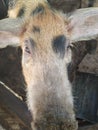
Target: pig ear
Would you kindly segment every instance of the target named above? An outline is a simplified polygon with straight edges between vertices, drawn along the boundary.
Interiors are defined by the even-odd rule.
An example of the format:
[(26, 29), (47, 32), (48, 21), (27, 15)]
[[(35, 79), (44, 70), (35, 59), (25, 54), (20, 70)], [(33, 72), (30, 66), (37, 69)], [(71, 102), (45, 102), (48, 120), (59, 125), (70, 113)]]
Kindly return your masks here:
[(7, 19), (0, 20), (0, 48), (3, 48), (7, 46), (19, 46), (20, 45), (19, 42), (19, 34), (21, 33), (22, 27), (22, 21), (19, 19), (15, 19), (5, 18)]
[(0, 31), (0, 48), (4, 48), (8, 46), (12, 46), (17, 47), (15, 46), (20, 46), (19, 41), (19, 37), (16, 36), (11, 33), (2, 31)]
[(68, 29), (68, 34), (69, 32), (71, 42), (83, 41), (87, 40), (94, 39), (97, 37), (98, 37), (98, 8), (87, 8), (83, 9), (79, 9), (74, 12), (69, 18)]

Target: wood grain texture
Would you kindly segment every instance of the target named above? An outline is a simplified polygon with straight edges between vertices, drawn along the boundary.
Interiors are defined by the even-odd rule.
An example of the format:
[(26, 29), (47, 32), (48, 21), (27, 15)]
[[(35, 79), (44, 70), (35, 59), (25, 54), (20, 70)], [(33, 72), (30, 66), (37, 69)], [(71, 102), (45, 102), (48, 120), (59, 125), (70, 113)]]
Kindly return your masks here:
[(97, 43), (97, 47), (95, 53), (89, 54), (89, 53), (84, 57), (82, 61), (79, 65), (78, 71), (83, 72), (90, 73), (98, 75), (98, 40)]
[(98, 130), (98, 124), (95, 125), (87, 126), (79, 128), (78, 130)]
[(14, 92), (13, 94), (11, 90), (10, 92), (10, 89), (6, 86), (2, 84), (0, 84), (0, 106), (1, 106), (7, 109), (10, 113), (18, 118), (20, 122), (21, 123), (25, 126), (26, 130), (30, 130), (30, 123), (32, 119), (29, 111), (28, 110), (28, 109), (25, 103), (16, 96), (15, 96)]

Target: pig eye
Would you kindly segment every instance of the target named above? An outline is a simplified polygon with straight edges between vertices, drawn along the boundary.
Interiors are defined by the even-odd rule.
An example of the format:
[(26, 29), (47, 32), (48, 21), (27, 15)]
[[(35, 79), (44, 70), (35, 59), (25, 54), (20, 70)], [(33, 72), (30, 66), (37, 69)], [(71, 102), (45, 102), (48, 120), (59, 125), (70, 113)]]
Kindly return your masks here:
[(36, 46), (34, 40), (32, 38), (28, 38), (30, 39), (25, 40), (24, 45), (25, 46), (24, 51), (29, 54), (33, 55), (34, 54), (35, 46)]
[(22, 17), (24, 15), (25, 11), (25, 7), (22, 7), (19, 11), (17, 18), (18, 17)]
[(25, 52), (29, 54), (31, 54), (30, 51), (29, 47), (27, 46), (25, 46)]
[(27, 40), (26, 39), (24, 43), (25, 43), (24, 51), (29, 54), (31, 54), (29, 46), (29, 41)]

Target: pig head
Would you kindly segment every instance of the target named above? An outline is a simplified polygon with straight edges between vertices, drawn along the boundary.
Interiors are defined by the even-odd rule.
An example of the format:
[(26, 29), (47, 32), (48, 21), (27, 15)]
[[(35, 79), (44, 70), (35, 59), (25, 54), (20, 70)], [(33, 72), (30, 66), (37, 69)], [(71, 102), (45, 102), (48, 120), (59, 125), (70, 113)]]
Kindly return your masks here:
[[(14, 18), (8, 18), (0, 21), (0, 48), (3, 48), (9, 45), (14, 46), (21, 46), (22, 50), (22, 66), (24, 75), (27, 85), (27, 103), (30, 110), (33, 118), (32, 127), (33, 130), (77, 130), (77, 122), (75, 118), (73, 102), (72, 90), (71, 85), (68, 79), (67, 69), (68, 65), (71, 61), (71, 53), (70, 46), (72, 42), (87, 40), (96, 38), (98, 34), (98, 8), (83, 9), (77, 10), (70, 14), (71, 15), (66, 15), (61, 12), (55, 10), (50, 6), (46, 0), (39, 0), (33, 1), (29, 0), (29, 7), (25, 4), (25, 9), (21, 17), (17, 17), (19, 16), (18, 11), (16, 15), (12, 15), (12, 17), (15, 16)], [(19, 13), (24, 9), (21, 2), (18, 8)], [(13, 14), (17, 9), (17, 5), (13, 11)]]

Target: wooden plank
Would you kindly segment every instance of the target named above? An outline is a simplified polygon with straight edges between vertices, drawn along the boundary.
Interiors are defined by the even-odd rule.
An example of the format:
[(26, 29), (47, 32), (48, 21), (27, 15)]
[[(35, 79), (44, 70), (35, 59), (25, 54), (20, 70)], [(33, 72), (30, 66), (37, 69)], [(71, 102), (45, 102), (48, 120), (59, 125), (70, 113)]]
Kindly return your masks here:
[(11, 88), (14, 92), (21, 96), (23, 99), (23, 100), (27, 99), (25, 97), (26, 94), (25, 89), (26, 84), (24, 80), (22, 72), (21, 59), (21, 50), (19, 46), (19, 48), (11, 47), (6, 47), (8, 48), (0, 49), (0, 81), (1, 81)]
[[(97, 47), (97, 40), (91, 40), (89, 41), (82, 41), (77, 43), (73, 43), (72, 52), (72, 61), (68, 67), (68, 72), (70, 81), (72, 81), (74, 78), (76, 70), (79, 68), (79, 71), (81, 71), (80, 68), (81, 62), (85, 60), (84, 59), (89, 53), (89, 55), (93, 55), (96, 51)], [(84, 64), (88, 66), (89, 70), (89, 72), (92, 68), (93, 67), (88, 64), (84, 62)], [(83, 72), (86, 72), (85, 68), (82, 67)], [(88, 58), (88, 62), (92, 63), (89, 61), (89, 60)], [(95, 66), (94, 64), (93, 66)], [(83, 64), (82, 65), (83, 67)]]
[(81, 0), (81, 6), (82, 8), (93, 7), (98, 7), (98, 0)]
[(10, 92), (10, 89), (6, 86), (0, 83), (0, 106), (4, 106), (7, 110), (11, 112), (11, 114), (12, 114), (17, 117), (22, 124), (26, 127), (26, 130), (30, 130), (31, 129), (30, 124), (30, 123), (32, 120), (30, 113), (28, 110), (28, 109), (25, 103), (16, 96), (15, 95), (11, 90)]
[(96, 52), (93, 54), (87, 54), (84, 58), (80, 64), (78, 68), (78, 71), (83, 72), (94, 74), (97, 74), (98, 76), (98, 39), (97, 41), (97, 45)]
[(81, 119), (85, 119), (83, 120), (93, 123), (97, 123), (98, 121), (98, 76), (92, 75), (94, 74), (82, 73), (76, 73), (76, 77), (73, 83), (73, 87), (74, 99), (75, 106), (77, 118)]
[[(4, 106), (3, 108), (0, 104), (0, 125), (1, 125), (7, 130), (27, 130), (29, 129), (25, 126), (23, 125), (25, 124), (21, 123), (19, 119), (7, 110), (6, 109)], [(0, 128), (0, 130), (1, 130), (1, 129)]]
[(98, 124), (94, 124), (96, 125), (86, 126), (79, 128), (79, 130), (98, 130)]
[(7, 8), (5, 3), (4, 0), (0, 0), (0, 19), (1, 19), (5, 17), (7, 17)]

